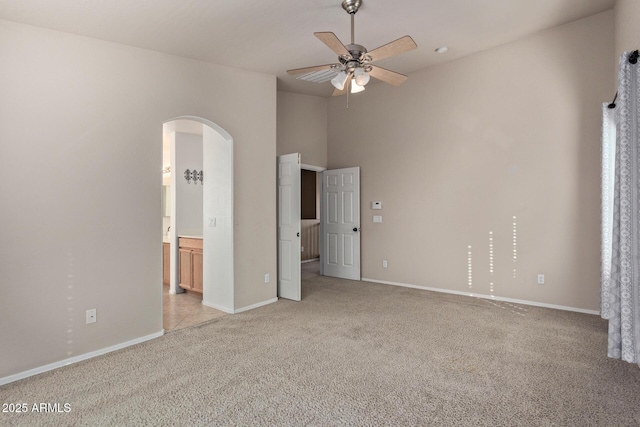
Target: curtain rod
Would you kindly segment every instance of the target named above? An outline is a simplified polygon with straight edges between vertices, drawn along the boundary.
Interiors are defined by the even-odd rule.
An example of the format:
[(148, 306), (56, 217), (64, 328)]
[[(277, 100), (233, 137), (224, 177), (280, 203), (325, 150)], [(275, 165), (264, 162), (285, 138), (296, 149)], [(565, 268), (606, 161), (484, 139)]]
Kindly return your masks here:
[[(639, 50), (634, 50), (629, 56), (629, 63), (634, 64), (636, 64), (640, 55)], [(613, 100), (608, 106), (609, 109), (612, 109), (616, 107), (615, 101), (616, 101), (618, 95), (618, 91), (616, 93)]]

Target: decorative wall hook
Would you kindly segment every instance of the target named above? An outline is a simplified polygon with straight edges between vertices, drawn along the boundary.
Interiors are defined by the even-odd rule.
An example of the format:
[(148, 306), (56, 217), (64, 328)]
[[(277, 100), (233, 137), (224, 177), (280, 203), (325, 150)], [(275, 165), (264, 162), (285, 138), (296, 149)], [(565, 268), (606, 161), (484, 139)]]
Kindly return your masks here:
[(187, 181), (190, 184), (192, 179), (194, 184), (198, 184), (198, 180), (203, 186), (203, 182), (204, 172), (202, 171), (198, 172), (196, 169), (192, 170), (187, 169), (184, 173), (184, 177)]

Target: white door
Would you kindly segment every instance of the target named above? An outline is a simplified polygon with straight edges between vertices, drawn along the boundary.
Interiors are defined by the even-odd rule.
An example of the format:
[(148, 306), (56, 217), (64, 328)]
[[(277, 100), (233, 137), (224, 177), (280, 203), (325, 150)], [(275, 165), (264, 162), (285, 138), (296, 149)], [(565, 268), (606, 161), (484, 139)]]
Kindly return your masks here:
[(299, 301), (301, 300), (300, 251), (301, 209), (301, 181), (300, 158), (298, 152), (278, 157), (277, 167), (278, 173), (278, 199), (277, 203), (278, 209), (277, 215), (278, 223), (278, 297)]
[(360, 204), (359, 167), (322, 171), (322, 201), (321, 228), (322, 238), (321, 242), (323, 275), (355, 280), (360, 280)]

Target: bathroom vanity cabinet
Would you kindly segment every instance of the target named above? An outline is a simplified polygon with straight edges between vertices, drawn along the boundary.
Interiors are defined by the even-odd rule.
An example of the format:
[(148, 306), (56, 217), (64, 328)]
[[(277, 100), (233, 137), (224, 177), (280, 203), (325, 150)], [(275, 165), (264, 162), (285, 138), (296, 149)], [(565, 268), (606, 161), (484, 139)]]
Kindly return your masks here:
[(163, 241), (163, 285), (169, 286), (170, 282), (170, 244)]
[(179, 286), (186, 290), (202, 293), (203, 289), (203, 242), (202, 238), (193, 238), (179, 237)]

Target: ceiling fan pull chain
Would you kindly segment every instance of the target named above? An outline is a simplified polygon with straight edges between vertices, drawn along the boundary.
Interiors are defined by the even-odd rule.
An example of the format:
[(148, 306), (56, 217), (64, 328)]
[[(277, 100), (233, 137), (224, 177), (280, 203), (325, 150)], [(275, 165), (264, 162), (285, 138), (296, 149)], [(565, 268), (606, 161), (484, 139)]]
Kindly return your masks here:
[[(347, 82), (346, 91), (346, 107), (348, 110), (349, 106), (349, 95), (351, 83), (351, 75), (349, 74)], [(353, 15), (352, 16), (353, 18)]]

